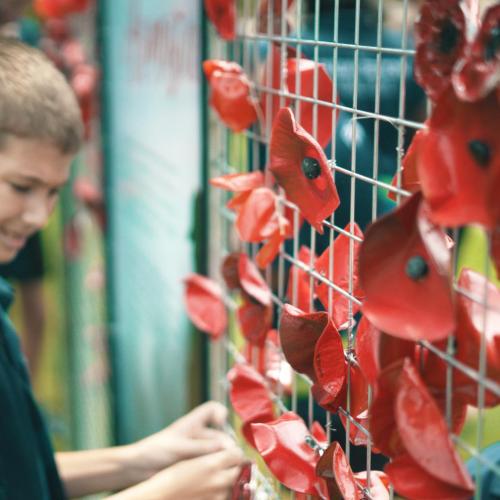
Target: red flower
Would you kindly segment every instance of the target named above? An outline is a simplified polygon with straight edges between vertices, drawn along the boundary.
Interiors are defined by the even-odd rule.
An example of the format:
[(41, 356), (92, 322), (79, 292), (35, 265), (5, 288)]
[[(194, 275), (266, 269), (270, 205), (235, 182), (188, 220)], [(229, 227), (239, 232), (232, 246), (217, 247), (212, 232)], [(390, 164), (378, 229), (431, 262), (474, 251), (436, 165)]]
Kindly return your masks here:
[(446, 482), (444, 482), (430, 474), (421, 467), (406, 453), (395, 458), (385, 466), (385, 471), (389, 477), (392, 485), (398, 494), (410, 499), (419, 499), (440, 500), (445, 498), (449, 500), (466, 500), (470, 499), (474, 491), (473, 485), (469, 484), (467, 488), (456, 487)]
[[(315, 267), (318, 272), (327, 278), (331, 279), (337, 286), (348, 292), (351, 278), (352, 277), (352, 293), (357, 299), (362, 299), (364, 295), (359, 282), (358, 271), (358, 266), (359, 254), (361, 243), (353, 238), (356, 237), (362, 240), (363, 234), (356, 222), (351, 226), (350, 222), (345, 228), (345, 231), (352, 235), (352, 237), (347, 236), (343, 233), (339, 234), (333, 243), (332, 248), (327, 248), (320, 257), (316, 260)], [(332, 295), (332, 306), (331, 311), (336, 326), (341, 330), (349, 327), (349, 303), (352, 303), (351, 310), (351, 317), (359, 311), (359, 306), (350, 299), (339, 292), (333, 289), (329, 292), (330, 286), (319, 281), (315, 289), (318, 297), (325, 309), (330, 310), (329, 305), (329, 293)], [(353, 266), (350, 265), (350, 252), (351, 238), (353, 249)], [(332, 260), (333, 266), (331, 274), (330, 272), (330, 255), (332, 255)], [(352, 276), (350, 272), (352, 268)]]
[(360, 322), (356, 333), (355, 344), (355, 353), (361, 370), (366, 379), (370, 384), (374, 384), (382, 370), (394, 362), (408, 357), (412, 359), (414, 358), (416, 343), (388, 335), (375, 328), (364, 316)]
[(257, 303), (245, 294), (243, 296), (243, 304), (237, 309), (237, 315), (239, 323), (243, 336), (253, 345), (261, 347), (263, 346), (272, 323), (272, 307)]
[(185, 299), (188, 316), (198, 329), (212, 336), (214, 340), (218, 339), (225, 331), (227, 324), (227, 312), (222, 297), (222, 292), (218, 284), (206, 277), (196, 274), (190, 274), (184, 279), (185, 287)]
[(500, 82), (500, 5), (496, 4), (487, 9), (479, 30), (473, 42), (468, 45), (464, 58), (458, 64), (452, 78), (453, 86), (458, 97), (463, 100), (470, 101), (476, 101), (483, 98), (498, 86)]
[(459, 0), (444, 0), (437, 2), (430, 0), (426, 0), (421, 7), (420, 16), (415, 25), (416, 56), (415, 61), (415, 79), (421, 85), (432, 100), (437, 100), (442, 93), (449, 87), (453, 69), (458, 59), (462, 56), (466, 42), (465, 35), (466, 20)]
[[(261, 107), (263, 111), (264, 125), (268, 123), (268, 118), (272, 124), (280, 108), (281, 96), (274, 94), (268, 95), (265, 89), (269, 87), (274, 90), (282, 90), (301, 97), (309, 98), (330, 103), (334, 102), (338, 99), (333, 93), (333, 86), (332, 81), (323, 64), (318, 64), (306, 58), (297, 58), (295, 50), (287, 48), (283, 83), (281, 77), (281, 49), (280, 45), (274, 45), (269, 54), (266, 64), (262, 84), (264, 88), (261, 97)], [(312, 102), (299, 100), (300, 114), (299, 125), (303, 127), (310, 135), (314, 136), (321, 147), (326, 147), (331, 140), (332, 135), (333, 113), (337, 112), (330, 106), (316, 105), (317, 123), (316, 131), (314, 131), (314, 120), (315, 106)], [(294, 98), (284, 97), (284, 106), (290, 106)], [(272, 81), (269, 81), (268, 71), (272, 67)], [(315, 75), (317, 73), (316, 93), (315, 89)]]
[(262, 277), (252, 260), (245, 254), (239, 254), (238, 263), (238, 272), (240, 285), (243, 290), (247, 294), (260, 304), (266, 306), (270, 306), (272, 301), (271, 292), (267, 284)]
[(421, 204), (421, 195), (416, 193), (396, 210), (378, 220), (368, 228), (360, 253), (360, 277), (365, 299), (362, 307), (363, 313), (375, 327), (389, 334), (408, 340), (439, 340), (445, 338), (452, 332), (455, 325), (450, 282), (451, 258), (445, 233), (429, 221), (425, 204)]
[(264, 378), (254, 368), (249, 365), (241, 364), (235, 364), (227, 374), (227, 378), (230, 383), (229, 397), (233, 408), (235, 412), (242, 420), (242, 432), (249, 443), (253, 446), (255, 446), (252, 434), (251, 424), (257, 422), (268, 422), (275, 419), (275, 415), (271, 395)]
[(320, 455), (311, 446), (312, 439), (309, 431), (301, 418), (292, 411), (284, 414), (276, 420), (268, 423), (256, 423), (252, 425), (252, 429), (256, 447), (269, 469), (278, 480), (287, 487), (297, 492), (317, 495), (323, 488), (323, 481), (316, 476), (315, 469)]
[(78, 12), (84, 11), (89, 6), (89, 0), (35, 0), (34, 7), (35, 11), (38, 15), (46, 18), (55, 17), (61, 17)]
[(255, 258), (257, 264), (260, 269), (265, 269), (275, 258), (279, 252), (280, 247), (284, 240), (285, 240), (285, 236), (281, 233), (280, 229), (276, 229), (269, 239), (261, 248), (256, 255)]
[(316, 470), (318, 476), (323, 477), (326, 481), (328, 492), (328, 498), (332, 500), (342, 498), (352, 500), (361, 500), (362, 496), (355, 481), (354, 475), (342, 448), (338, 442), (333, 442), (323, 454), (318, 462)]
[(231, 500), (252, 500), (252, 491), (250, 485), (252, 478), (252, 464), (244, 464), (241, 468), (238, 478), (232, 488), (231, 496)]
[(388, 476), (383, 472), (375, 470), (371, 470), (369, 475), (370, 479), (370, 486), (368, 489), (367, 472), (364, 471), (354, 474), (354, 477), (361, 486), (369, 490), (371, 499), (376, 500), (389, 500), (390, 497), (389, 492), (390, 482)]
[[(301, 310), (307, 312), (311, 312), (310, 302), (311, 296), (310, 281), (310, 277), (309, 273), (296, 265), (291, 265), (289, 272), (286, 296), (289, 302)], [(298, 256), (298, 260), (308, 267), (311, 265), (311, 252), (309, 248), (305, 246), (301, 246)], [(296, 299), (294, 296), (296, 286)], [(315, 257), (312, 262), (314, 266)]]
[(324, 153), (319, 145), (301, 126), (296, 123), (290, 108), (282, 108), (276, 117), (273, 127), (270, 148), (270, 169), (279, 185), (283, 187), (289, 200), (297, 205), (305, 219), (319, 232), (323, 233), (322, 221), (332, 214), (339, 204), (339, 197)]
[(455, 227), (472, 223), (478, 223), (492, 229), (498, 222), (500, 215), (498, 192), (500, 185), (500, 166), (499, 141), (497, 128), (500, 118), (500, 104), (493, 94), (472, 104), (459, 101), (452, 92), (446, 92), (438, 102), (429, 120), (429, 129), (419, 148), (418, 159), (418, 173), (423, 194), (430, 207), (432, 219), (443, 226)]
[(207, 15), (215, 27), (219, 35), (226, 40), (234, 40), (236, 36), (236, 9), (235, 0), (204, 0), (204, 4)]
[(227, 255), (224, 259), (221, 266), (221, 273), (227, 287), (231, 290), (237, 289), (241, 287), (240, 282), (238, 265), (241, 253), (236, 252)]
[[(456, 349), (454, 358), (477, 372), (479, 369), (481, 340), (484, 335), (486, 346), (486, 376), (492, 380), (500, 380), (500, 292), (496, 286), (480, 274), (469, 269), (463, 269), (458, 280), (459, 289), (476, 299), (475, 301), (459, 291), (456, 295), (457, 327), (455, 331)], [(428, 351), (424, 366), (424, 377), (430, 387), (442, 393), (446, 390), (446, 378), (447, 364), (435, 354)], [(454, 396), (461, 398), (470, 405), (477, 406), (478, 383), (459, 370), (453, 369), (453, 390)], [(494, 406), (500, 403), (500, 396), (485, 389), (485, 406)], [(446, 353), (446, 340), (435, 345)], [(486, 291), (487, 307), (486, 312), (483, 302)]]
[(257, 113), (255, 108), (255, 104), (251, 96), (251, 84), (241, 67), (234, 63), (228, 63), (224, 61), (218, 61), (211, 60), (203, 62), (203, 68), (207, 78), (211, 87), (211, 93), (210, 104), (218, 114), (223, 123), (234, 131), (239, 132), (249, 127), (257, 118)]
[(212, 186), (237, 193), (251, 191), (264, 185), (264, 175), (259, 171), (255, 171), (253, 172), (229, 174), (210, 179), (210, 183)]

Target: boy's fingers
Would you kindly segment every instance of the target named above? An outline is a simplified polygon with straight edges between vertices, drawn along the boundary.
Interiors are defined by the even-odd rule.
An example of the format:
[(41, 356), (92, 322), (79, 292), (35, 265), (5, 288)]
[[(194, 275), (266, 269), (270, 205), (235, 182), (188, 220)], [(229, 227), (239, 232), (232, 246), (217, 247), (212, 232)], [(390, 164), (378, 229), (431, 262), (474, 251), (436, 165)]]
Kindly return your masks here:
[(241, 449), (235, 446), (231, 446), (233, 447), (215, 453), (210, 456), (211, 463), (212, 463), (214, 468), (218, 470), (231, 468), (234, 467), (238, 467), (245, 463), (247, 460)]
[(226, 407), (220, 403), (214, 401), (210, 401), (201, 405), (197, 408), (194, 411), (200, 423), (204, 426), (210, 425), (216, 427), (221, 427), (226, 421), (228, 412)]
[(236, 466), (225, 470), (220, 471), (217, 476), (216, 481), (217, 479), (217, 489), (218, 491), (222, 490), (226, 495), (228, 490), (233, 486), (238, 478), (241, 470), (241, 466)]
[(224, 447), (228, 447), (234, 444), (234, 440), (227, 433), (215, 429), (207, 428), (203, 428), (196, 434), (196, 439), (212, 439), (220, 442), (224, 444)]

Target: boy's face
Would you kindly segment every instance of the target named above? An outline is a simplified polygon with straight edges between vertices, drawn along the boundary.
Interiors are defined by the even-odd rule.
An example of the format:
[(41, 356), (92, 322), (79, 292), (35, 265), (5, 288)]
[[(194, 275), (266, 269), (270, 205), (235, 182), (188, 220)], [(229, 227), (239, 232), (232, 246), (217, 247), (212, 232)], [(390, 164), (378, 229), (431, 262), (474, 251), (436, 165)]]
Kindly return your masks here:
[(18, 138), (14, 136), (8, 136), (0, 148), (0, 263), (8, 262), (13, 259), (26, 242), (27, 238), (44, 226), (53, 210), (58, 197), (59, 190), (68, 179), (73, 155), (64, 155), (55, 147), (39, 140)]

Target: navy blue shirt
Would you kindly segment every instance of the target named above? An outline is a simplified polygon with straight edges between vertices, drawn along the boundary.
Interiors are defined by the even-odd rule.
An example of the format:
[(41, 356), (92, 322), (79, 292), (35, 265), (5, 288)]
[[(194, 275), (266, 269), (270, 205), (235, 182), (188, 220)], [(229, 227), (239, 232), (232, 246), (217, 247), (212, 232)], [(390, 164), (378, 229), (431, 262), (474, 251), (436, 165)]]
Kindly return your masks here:
[(7, 315), (8, 310), (13, 298), (12, 288), (0, 277), (0, 500), (57, 500), (66, 498), (58, 473), (48, 433), (32, 393), (27, 367), (20, 349), (19, 340)]

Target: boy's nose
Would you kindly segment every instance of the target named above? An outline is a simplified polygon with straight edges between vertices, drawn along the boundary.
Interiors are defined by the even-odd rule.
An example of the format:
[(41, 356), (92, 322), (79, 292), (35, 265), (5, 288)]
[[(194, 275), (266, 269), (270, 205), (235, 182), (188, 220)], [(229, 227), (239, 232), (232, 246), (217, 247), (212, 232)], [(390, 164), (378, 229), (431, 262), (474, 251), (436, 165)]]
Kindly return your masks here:
[(32, 229), (40, 229), (45, 226), (52, 211), (53, 205), (50, 200), (42, 196), (36, 196), (29, 201), (23, 214), (23, 222)]

